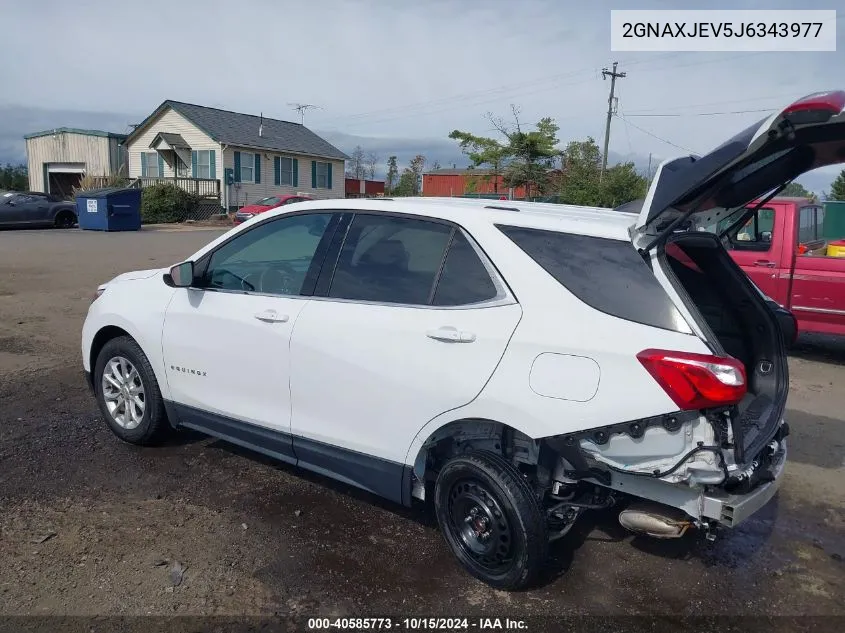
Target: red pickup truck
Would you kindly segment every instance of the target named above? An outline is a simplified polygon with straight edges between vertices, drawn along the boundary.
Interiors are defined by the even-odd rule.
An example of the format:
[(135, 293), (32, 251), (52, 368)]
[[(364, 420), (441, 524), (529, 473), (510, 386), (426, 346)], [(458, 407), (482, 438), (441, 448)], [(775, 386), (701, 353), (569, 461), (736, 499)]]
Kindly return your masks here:
[(731, 255), (762, 292), (793, 313), (799, 332), (817, 332), (845, 336), (845, 240), (822, 238), (825, 208), (820, 204), (805, 198), (782, 197), (765, 202), (757, 211), (752, 211), (758, 204), (754, 203), (719, 222), (717, 231), (724, 233), (725, 245)]

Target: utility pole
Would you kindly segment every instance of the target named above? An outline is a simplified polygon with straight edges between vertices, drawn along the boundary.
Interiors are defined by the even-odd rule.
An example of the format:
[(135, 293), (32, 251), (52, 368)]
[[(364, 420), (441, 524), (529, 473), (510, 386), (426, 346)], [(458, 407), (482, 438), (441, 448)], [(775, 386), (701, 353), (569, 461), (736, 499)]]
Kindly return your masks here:
[(293, 106), (291, 108), (299, 112), (301, 120), (301, 124), (304, 125), (305, 113), (308, 109), (317, 108), (318, 106), (310, 104), (288, 103), (289, 106)]
[(612, 117), (614, 113), (614, 104), (615, 82), (617, 78), (625, 78), (626, 72), (617, 72), (618, 62), (613, 62), (613, 71), (608, 71), (607, 67), (602, 70), (603, 80), (606, 80), (607, 76), (611, 76), (611, 81), (610, 92), (608, 100), (608, 106), (602, 163), (602, 168), (600, 178), (603, 178), (606, 169), (610, 130)]

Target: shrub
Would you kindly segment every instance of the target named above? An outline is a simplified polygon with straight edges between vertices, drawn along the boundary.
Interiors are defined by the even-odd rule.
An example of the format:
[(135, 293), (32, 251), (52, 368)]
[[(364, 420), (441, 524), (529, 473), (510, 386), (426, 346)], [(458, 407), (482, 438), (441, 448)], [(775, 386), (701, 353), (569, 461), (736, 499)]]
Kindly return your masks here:
[(142, 223), (148, 224), (155, 223), (172, 223), (194, 218), (199, 204), (199, 197), (194, 194), (185, 191), (172, 183), (161, 183), (142, 189), (141, 210)]

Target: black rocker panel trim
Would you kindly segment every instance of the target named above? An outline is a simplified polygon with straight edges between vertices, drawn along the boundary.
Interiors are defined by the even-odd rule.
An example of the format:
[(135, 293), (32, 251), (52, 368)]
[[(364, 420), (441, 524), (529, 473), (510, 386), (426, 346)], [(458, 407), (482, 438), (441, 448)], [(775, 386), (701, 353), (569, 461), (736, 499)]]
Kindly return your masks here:
[(410, 493), (411, 467), (404, 464), (368, 455), (333, 445), (244, 422), (206, 411), (168, 401), (167, 409), (175, 414), (178, 425), (204, 433), (268, 456), (300, 467), (362, 489), (397, 503), (410, 506), (411, 502)]

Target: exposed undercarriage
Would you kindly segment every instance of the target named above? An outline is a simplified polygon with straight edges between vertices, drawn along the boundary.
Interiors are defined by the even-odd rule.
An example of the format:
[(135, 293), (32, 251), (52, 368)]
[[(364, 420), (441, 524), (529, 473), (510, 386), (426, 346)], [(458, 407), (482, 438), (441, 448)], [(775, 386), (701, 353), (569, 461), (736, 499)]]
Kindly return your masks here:
[(710, 539), (719, 523), (732, 524), (718, 516), (708, 516), (703, 494), (718, 498), (745, 494), (775, 478), (775, 470), (782, 460), (789, 426), (782, 424), (774, 437), (746, 467), (734, 463), (728, 411), (713, 411), (704, 416), (696, 412), (682, 412), (535, 440), (503, 424), (482, 420), (468, 420), (452, 423), (430, 438), (421, 451), (414, 469), (412, 496), (423, 501), (437, 477), (438, 467), (457, 455), (482, 451), (496, 453), (514, 465), (529, 484), (546, 516), (549, 539), (555, 540), (565, 535), (585, 510), (602, 510), (617, 506), (621, 510), (620, 523), (628, 529), (659, 538), (679, 538), (691, 527), (700, 528)]

